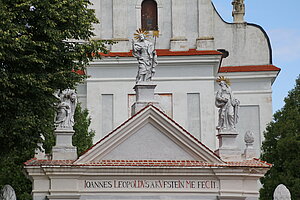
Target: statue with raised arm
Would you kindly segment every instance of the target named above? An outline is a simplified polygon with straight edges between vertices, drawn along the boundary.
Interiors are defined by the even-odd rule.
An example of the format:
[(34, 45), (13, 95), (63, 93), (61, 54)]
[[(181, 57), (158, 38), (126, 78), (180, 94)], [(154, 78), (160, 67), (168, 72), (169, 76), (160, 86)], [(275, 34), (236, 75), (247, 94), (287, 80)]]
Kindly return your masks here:
[(74, 122), (74, 118), (75, 110), (77, 103), (77, 95), (74, 89), (66, 89), (62, 91), (58, 90), (55, 94), (54, 93), (55, 97), (59, 99), (59, 103), (57, 105), (57, 111), (55, 119), (55, 124), (57, 129), (73, 129)]
[(235, 131), (236, 126), (238, 118), (238, 108), (240, 103), (239, 100), (235, 99), (233, 95), (230, 87), (230, 83), (229, 79), (225, 78), (223, 77), (225, 76), (221, 76), (215, 81), (217, 81), (220, 87), (220, 88), (217, 92), (215, 102), (216, 107), (219, 108), (219, 115), (218, 126), (216, 127), (219, 132), (228, 132)]
[(136, 83), (144, 82), (148, 82), (151, 81), (155, 73), (155, 68), (157, 64), (157, 56), (155, 50), (155, 48), (153, 44), (147, 40), (148, 32), (140, 29), (135, 34), (135, 39), (136, 37), (137, 41), (132, 40), (132, 46), (133, 50), (132, 52), (133, 56), (137, 58), (138, 62), (138, 70), (136, 78)]

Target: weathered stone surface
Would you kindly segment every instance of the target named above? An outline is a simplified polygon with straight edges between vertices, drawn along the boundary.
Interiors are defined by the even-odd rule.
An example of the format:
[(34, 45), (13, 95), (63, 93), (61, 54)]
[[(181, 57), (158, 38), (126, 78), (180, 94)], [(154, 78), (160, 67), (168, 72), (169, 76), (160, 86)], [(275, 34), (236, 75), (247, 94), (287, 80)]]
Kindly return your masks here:
[(9, 185), (4, 185), (4, 186), (1, 191), (0, 198), (0, 200), (17, 200), (15, 192), (13, 188)]
[(282, 184), (281, 184), (277, 186), (274, 192), (274, 200), (291, 200), (291, 196), (290, 192), (286, 186)]
[(137, 33), (136, 32), (138, 41), (136, 42), (132, 40), (132, 44), (133, 52), (132, 51), (133, 56), (137, 58), (138, 62), (138, 70), (136, 78), (136, 83), (144, 82), (148, 82), (151, 81), (155, 73), (155, 68), (157, 64), (157, 58), (156, 53), (154, 47), (154, 45), (146, 39), (146, 33), (139, 29)]

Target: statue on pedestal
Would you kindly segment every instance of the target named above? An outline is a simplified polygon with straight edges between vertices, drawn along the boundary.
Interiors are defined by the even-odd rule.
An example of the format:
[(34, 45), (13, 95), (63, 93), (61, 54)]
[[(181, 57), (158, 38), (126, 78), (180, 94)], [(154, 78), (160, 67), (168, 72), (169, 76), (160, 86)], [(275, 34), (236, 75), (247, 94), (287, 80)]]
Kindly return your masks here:
[(237, 124), (238, 118), (238, 108), (240, 103), (239, 100), (235, 99), (233, 95), (230, 86), (230, 80), (221, 76), (215, 81), (217, 81), (220, 87), (220, 88), (217, 92), (215, 102), (216, 107), (219, 108), (219, 115), (218, 126), (216, 127), (219, 132), (235, 132), (235, 125)]
[(135, 39), (136, 37), (137, 41), (132, 40), (132, 44), (133, 52), (132, 51), (133, 56), (137, 58), (138, 62), (138, 70), (136, 78), (136, 83), (145, 82), (151, 81), (151, 80), (155, 73), (155, 68), (157, 64), (157, 56), (155, 50), (155, 46), (150, 42), (146, 39), (148, 35), (148, 32), (140, 29), (135, 34)]
[(59, 129), (73, 129), (74, 121), (74, 116), (77, 103), (77, 95), (74, 89), (66, 89), (62, 91), (59, 90), (53, 95), (61, 101), (57, 104), (57, 111), (55, 120), (56, 128)]

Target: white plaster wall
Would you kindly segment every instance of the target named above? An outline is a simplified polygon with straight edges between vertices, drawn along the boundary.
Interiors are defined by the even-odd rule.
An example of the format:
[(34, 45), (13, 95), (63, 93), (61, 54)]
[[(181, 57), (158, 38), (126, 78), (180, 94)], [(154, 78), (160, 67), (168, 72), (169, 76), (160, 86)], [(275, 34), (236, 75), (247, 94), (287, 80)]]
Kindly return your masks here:
[[(229, 57), (223, 61), (223, 66), (248, 65), (257, 65), (270, 64), (270, 53), (268, 39), (264, 32), (258, 26), (250, 25), (246, 23), (234, 24), (228, 23), (222, 20), (213, 6), (210, 0), (187, 0), (183, 1), (178, 4), (169, 0), (157, 0), (158, 6), (158, 22), (160, 33), (160, 37), (158, 38), (156, 47), (159, 49), (170, 49), (170, 41), (174, 34), (180, 34), (187, 39), (187, 47), (191, 49), (196, 49), (196, 39), (200, 37), (210, 37), (214, 38), (214, 49), (225, 49), (229, 51)], [(95, 11), (101, 23), (95, 25), (95, 38), (103, 39), (124, 38), (129, 40), (118, 44), (125, 47), (116, 49), (124, 49), (129, 50), (130, 42), (136, 29), (141, 28), (141, 6), (142, 0), (127, 1), (120, 4), (112, 2), (117, 0), (93, 0), (94, 5), (92, 7)], [(184, 14), (172, 14), (172, 10), (177, 12), (178, 8), (184, 9)], [(178, 23), (183, 20), (184, 18), (184, 23)], [(114, 12), (120, 12), (115, 15)], [(113, 8), (113, 4), (117, 8)]]
[[(181, 57), (174, 61), (173, 58), (161, 58), (154, 80), (157, 85), (155, 93), (167, 93), (172, 94), (173, 119), (185, 128), (188, 129), (187, 97), (187, 93), (200, 93), (201, 127), (201, 141), (205, 143), (209, 148), (215, 149), (215, 119), (214, 115), (215, 111), (214, 100), (214, 83), (215, 77), (214, 72), (218, 66), (218, 61), (217, 57), (193, 56), (195, 57)], [(137, 64), (133, 58), (129, 59), (120, 59), (117, 63), (115, 58), (109, 59), (94, 63), (87, 71), (88, 75), (92, 75), (87, 80), (86, 87), (87, 85), (86, 102), (92, 120), (90, 128), (96, 131), (94, 142), (96, 142), (108, 133), (101, 133), (102, 128), (101, 125), (103, 120), (107, 120), (101, 116), (102, 105), (101, 94), (113, 94), (113, 127), (115, 128), (128, 119), (129, 115), (128, 110), (128, 94), (134, 94), (133, 88), (135, 84), (136, 68)], [(84, 94), (79, 94), (83, 96)]]
[(148, 123), (116, 147), (101, 159), (106, 160), (195, 160), (192, 156), (183, 149), (178, 146), (178, 145), (150, 123)]
[[(212, 57), (202, 56), (175, 56), (171, 57), (158, 57), (159, 63), (154, 79), (157, 84), (156, 93), (171, 93), (173, 100), (173, 119), (187, 129), (188, 125), (187, 118), (187, 93), (200, 93), (201, 127), (201, 141), (212, 149), (216, 149), (216, 135), (217, 110), (214, 105), (214, 94), (217, 89), (214, 81), (218, 75), (224, 75), (232, 79), (232, 88), (237, 98), (241, 100), (241, 105), (259, 106), (259, 122), (261, 142), (263, 138), (263, 132), (267, 123), (271, 121), (272, 113), (271, 84), (276, 75), (270, 72), (238, 73), (214, 74), (218, 67)], [(219, 16), (209, 0), (187, 0), (182, 2), (186, 10), (186, 19), (183, 29), (189, 48), (196, 48), (196, 38), (203, 36), (210, 36), (214, 38), (215, 49), (223, 48), (229, 51), (229, 57), (223, 60), (222, 65), (261, 65), (269, 63), (270, 52), (267, 39), (262, 30), (252, 25), (242, 24), (233, 24), (225, 23)], [(113, 94), (113, 128), (117, 127), (128, 118), (128, 94), (133, 94), (134, 81), (137, 70), (137, 64), (135, 58), (105, 58), (101, 61), (93, 62), (87, 70), (89, 76), (85, 84), (78, 87), (79, 99), (89, 110), (92, 121), (90, 128), (96, 131), (94, 143), (108, 133), (101, 133), (103, 123), (106, 123), (107, 119), (101, 116), (102, 106), (101, 94)], [(101, 25), (95, 25), (96, 38), (111, 39), (115, 37), (114, 27), (124, 27), (119, 32), (124, 29), (124, 33), (117, 33), (125, 36), (129, 41), (133, 38), (133, 34), (140, 25), (141, 0), (127, 1), (126, 6), (127, 14), (123, 16), (124, 20), (114, 17), (113, 10), (113, 0), (94, 0), (93, 8), (96, 9), (96, 14), (100, 21)], [(158, 6), (158, 20), (160, 32), (160, 36), (157, 41), (157, 49), (169, 49), (172, 36), (172, 20), (179, 16), (172, 16), (172, 0), (157, 0)]]
[[(154, 80), (157, 85), (155, 92), (172, 94), (172, 101), (173, 119), (186, 129), (188, 130), (187, 93), (200, 93), (201, 141), (206, 145), (212, 149), (216, 149), (217, 145), (216, 132), (215, 127), (217, 123), (217, 116), (218, 111), (214, 104), (215, 96), (218, 86), (215, 82), (216, 76), (223, 75), (231, 79), (233, 93), (240, 101), (242, 106), (257, 106), (259, 109), (258, 119), (252, 121), (259, 121), (259, 134), (260, 139), (256, 142), (261, 143), (266, 125), (272, 120), (272, 96), (271, 83), (278, 73), (264, 72), (251, 72), (214, 74), (215, 66), (211, 57), (211, 62), (201, 60), (202, 56), (199, 56), (199, 61), (195, 57), (173, 58), (161, 58)], [(132, 58), (110, 58), (94, 63), (87, 71), (91, 77), (87, 79), (86, 88), (86, 94), (79, 94), (79, 96), (86, 97), (86, 99), (82, 98), (79, 100), (85, 100), (92, 119), (90, 128), (96, 131), (94, 142), (96, 142), (108, 133), (102, 133), (102, 124), (108, 122), (106, 118), (102, 116), (102, 104), (101, 95), (106, 94), (113, 94), (113, 128), (115, 128), (128, 119), (130, 115), (128, 111), (128, 94), (134, 94), (133, 88), (135, 84), (134, 79), (136, 72), (136, 61)], [(243, 151), (244, 145), (243, 137), (245, 128), (241, 126), (240, 140), (240, 146)], [(85, 91), (82, 87), (80, 91)], [(191, 59), (194, 62), (190, 63)]]

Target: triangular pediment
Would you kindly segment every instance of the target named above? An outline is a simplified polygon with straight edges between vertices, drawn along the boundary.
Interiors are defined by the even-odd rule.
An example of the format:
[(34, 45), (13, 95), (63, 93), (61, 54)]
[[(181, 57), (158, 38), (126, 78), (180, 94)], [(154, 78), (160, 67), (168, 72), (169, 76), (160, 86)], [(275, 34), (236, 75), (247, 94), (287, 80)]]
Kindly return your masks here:
[(151, 105), (147, 107), (125, 122), (97, 143), (77, 160), (75, 164), (83, 164), (97, 162), (103, 160), (195, 160), (210, 163), (222, 163), (220, 158), (176, 123), (157, 108)]

